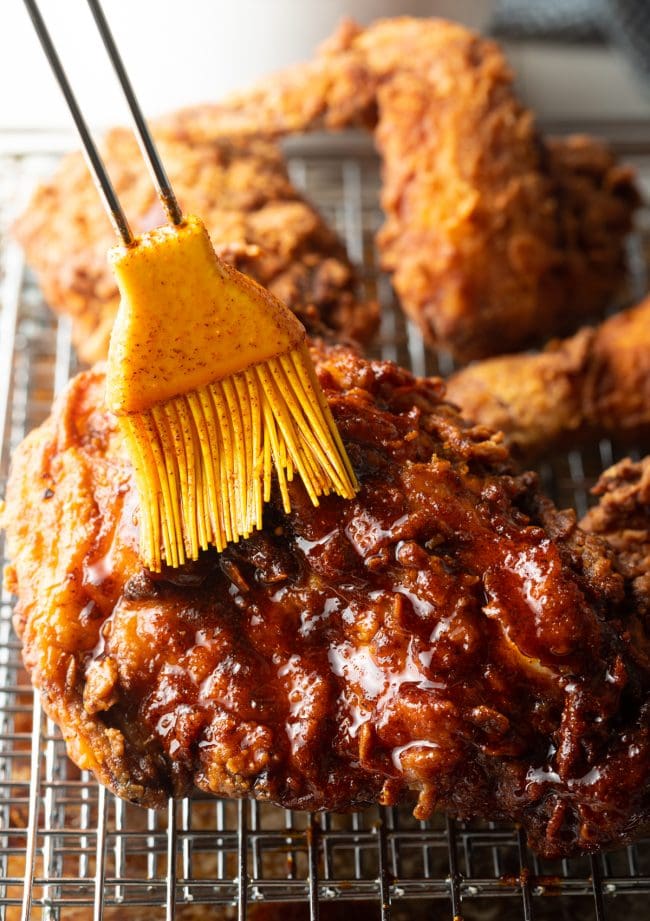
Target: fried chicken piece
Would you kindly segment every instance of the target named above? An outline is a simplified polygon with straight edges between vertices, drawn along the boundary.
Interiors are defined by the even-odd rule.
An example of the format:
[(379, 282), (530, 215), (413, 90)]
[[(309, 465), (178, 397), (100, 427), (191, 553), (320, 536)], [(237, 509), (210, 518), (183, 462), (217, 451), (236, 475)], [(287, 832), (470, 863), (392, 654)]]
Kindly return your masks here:
[(616, 566), (625, 578), (633, 605), (641, 618), (639, 622), (644, 628), (644, 636), (635, 640), (632, 648), (640, 654), (643, 667), (650, 670), (650, 658), (648, 654), (648, 638), (650, 634), (650, 455), (639, 462), (633, 462), (628, 458), (611, 467), (603, 474), (593, 491), (600, 499), (598, 505), (592, 508), (582, 520), (581, 525), (585, 530), (603, 537), (614, 550)]
[(318, 375), (362, 486), (353, 502), (330, 496), (314, 509), (299, 482), (291, 484), (292, 513), (285, 514), (277, 490), (265, 511), (264, 530), (221, 553), (207, 552), (195, 563), (157, 575), (144, 571), (137, 557), (138, 510), (131, 469), (115, 420), (103, 407), (104, 373), (100, 367), (74, 378), (47, 422), (27, 438), (15, 455), (4, 515), (10, 559), (6, 585), (19, 596), (14, 618), (25, 661), (49, 714), (61, 726), (71, 758), (121, 796), (154, 807), (197, 786), (220, 796), (253, 796), (292, 808), (344, 810), (375, 802), (391, 804), (417, 796), (416, 815), (424, 818), (434, 810), (522, 822), (536, 850), (551, 856), (618, 845), (639, 834), (649, 821), (648, 671), (628, 644), (638, 615), (626, 602), (625, 585), (604, 542), (577, 529), (573, 513), (561, 513), (539, 494), (534, 474), (515, 474), (505, 445), (485, 428), (469, 426), (443, 398), (442, 382), (417, 379), (392, 363), (365, 361), (347, 348), (315, 348)]
[(650, 301), (649, 297), (635, 307), (615, 315), (595, 328), (584, 328), (568, 340), (551, 342), (543, 352), (494, 358), (474, 364), (452, 375), (447, 382), (449, 398), (460, 407), (466, 416), (503, 433), (519, 455), (531, 457), (563, 441), (605, 435), (620, 438), (637, 439), (650, 434)]
[[(546, 166), (558, 204), (559, 241), (564, 305), (570, 319), (564, 324), (566, 332), (574, 332), (582, 318), (598, 316), (613, 303), (626, 273), (625, 238), (633, 226), (634, 213), (641, 202), (633, 168), (619, 163), (607, 145), (596, 139), (582, 134), (563, 138), (547, 138), (543, 140), (546, 158)], [(555, 333), (561, 331), (562, 320), (551, 330)]]
[[(378, 320), (377, 305), (357, 297), (357, 279), (340, 240), (291, 184), (281, 152), (273, 142), (260, 140), (233, 141), (223, 138), (189, 144), (172, 136), (159, 140), (161, 155), (183, 208), (202, 217), (221, 256), (279, 296), (298, 315), (310, 332), (366, 341), (374, 334)], [(118, 301), (117, 288), (106, 258), (107, 249), (115, 243), (115, 236), (81, 154), (66, 157), (53, 179), (37, 189), (30, 205), (14, 229), (39, 277), (47, 300), (55, 310), (72, 315), (74, 340), (82, 360), (89, 362), (105, 356)], [(134, 230), (140, 232), (165, 222), (164, 214), (132, 133), (120, 128), (107, 134), (102, 149), (112, 180)]]
[(389, 271), (402, 304), (430, 344), (448, 347), (461, 361), (518, 348), (550, 334), (575, 330), (581, 320), (600, 314), (616, 293), (624, 272), (623, 242), (639, 199), (630, 169), (620, 166), (604, 145), (583, 136), (548, 143), (538, 136), (532, 113), (521, 105), (513, 91), (513, 75), (497, 45), (456, 24), (436, 19), (384, 19), (364, 30), (348, 20), (310, 63), (294, 66), (220, 105), (198, 107), (173, 115), (168, 128), (193, 140), (231, 135), (278, 135), (319, 127), (338, 129), (352, 124), (372, 127), (383, 162), (382, 204), (387, 218), (377, 240), (383, 267)]

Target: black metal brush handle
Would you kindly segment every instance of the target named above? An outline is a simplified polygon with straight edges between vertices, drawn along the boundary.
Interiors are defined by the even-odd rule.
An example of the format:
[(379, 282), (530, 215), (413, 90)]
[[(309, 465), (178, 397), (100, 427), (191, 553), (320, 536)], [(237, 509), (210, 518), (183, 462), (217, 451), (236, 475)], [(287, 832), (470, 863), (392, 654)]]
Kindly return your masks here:
[[(80, 136), (90, 171), (94, 178), (110, 217), (117, 233), (125, 245), (131, 245), (135, 240), (102, 158), (93, 139), (41, 14), (36, 0), (23, 0), (27, 9), (50, 66), (60, 87)], [(133, 117), (139, 144), (166, 213), (171, 223), (177, 225), (183, 222), (182, 213), (137, 100), (120, 55), (98, 0), (87, 0)]]
[(125, 215), (104, 164), (84, 119), (51, 38), (35, 0), (23, 0), (30, 15), (36, 32), (46, 56), (63, 94), (80, 136), (89, 167), (104, 201), (108, 213), (119, 236), (126, 245), (132, 245), (134, 238)]
[(138, 140), (143, 156), (149, 167), (161, 201), (171, 223), (178, 226), (183, 220), (182, 213), (136, 97), (121, 57), (102, 9), (99, 0), (87, 0), (111, 62), (115, 71), (132, 115)]

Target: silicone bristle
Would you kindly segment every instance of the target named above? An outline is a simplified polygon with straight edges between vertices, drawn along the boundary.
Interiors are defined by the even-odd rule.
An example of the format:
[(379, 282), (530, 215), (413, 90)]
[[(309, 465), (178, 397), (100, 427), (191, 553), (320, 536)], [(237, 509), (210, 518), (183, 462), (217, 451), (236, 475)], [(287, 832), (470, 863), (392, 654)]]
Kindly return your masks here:
[(163, 563), (176, 568), (211, 544), (220, 552), (228, 543), (247, 537), (262, 524), (262, 504), (271, 497), (272, 473), (274, 469), (284, 509), (289, 513), (291, 506), (288, 484), (297, 472), (312, 502), (317, 506), (320, 496), (335, 492), (345, 498), (353, 498), (359, 486), (318, 382), (306, 346), (302, 344), (286, 354), (185, 395), (174, 398), (144, 412), (120, 417), (134, 465), (141, 504), (141, 554), (147, 567), (158, 572)]

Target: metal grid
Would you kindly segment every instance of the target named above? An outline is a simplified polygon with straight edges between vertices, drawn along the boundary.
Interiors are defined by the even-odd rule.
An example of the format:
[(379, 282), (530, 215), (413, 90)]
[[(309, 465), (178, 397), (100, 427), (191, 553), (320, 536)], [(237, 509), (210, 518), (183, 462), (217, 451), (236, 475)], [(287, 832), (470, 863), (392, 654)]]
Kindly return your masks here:
[[(21, 667), (18, 643), (11, 629), (11, 599), (5, 592), (0, 598), (0, 921), (19, 919), (260, 918), (260, 903), (299, 903), (297, 915), (285, 907), (267, 908), (263, 918), (346, 918), (353, 910), (360, 918), (511, 919), (605, 919), (647, 917), (650, 909), (650, 840), (609, 855), (565, 861), (542, 861), (528, 850), (522, 830), (485, 823), (464, 824), (441, 816), (418, 823), (406, 809), (373, 809), (350, 815), (306, 815), (248, 802), (234, 803), (199, 797), (169, 803), (166, 812), (143, 811), (113, 797), (69, 761), (56, 727), (46, 719)], [(0, 157), (0, 233), (5, 244), (0, 253), (0, 491), (2, 495), (12, 449), (49, 411), (52, 395), (64, 385), (75, 365), (68, 324), (50, 316), (17, 248), (7, 241), (6, 224), (37, 175), (47, 171), (55, 158), (51, 151), (36, 155), (19, 149)], [(288, 149), (291, 174), (345, 239), (352, 259), (362, 267), (364, 288), (382, 302), (382, 327), (375, 353), (409, 366), (418, 374), (450, 371), (449, 358), (427, 354), (418, 335), (395, 305), (387, 279), (377, 271), (373, 235), (381, 219), (377, 203), (378, 167), (366, 144), (335, 144), (328, 149), (314, 143)], [(588, 489), (601, 468), (622, 454), (614, 443), (605, 442), (546, 461), (540, 469), (546, 488), (560, 504), (573, 504), (581, 513), (588, 504)], [(641, 230), (631, 244), (631, 301), (645, 292), (646, 215), (642, 216)], [(650, 174), (650, 155), (636, 157), (643, 179)]]

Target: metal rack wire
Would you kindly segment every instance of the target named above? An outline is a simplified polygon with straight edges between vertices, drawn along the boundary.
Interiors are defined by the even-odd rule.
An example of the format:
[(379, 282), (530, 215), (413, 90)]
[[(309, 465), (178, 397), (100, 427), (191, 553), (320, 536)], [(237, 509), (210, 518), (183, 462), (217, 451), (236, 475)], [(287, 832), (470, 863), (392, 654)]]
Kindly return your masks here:
[[(22, 669), (18, 643), (11, 629), (11, 599), (5, 591), (0, 597), (0, 921), (18, 919), (261, 918), (260, 905), (271, 903), (263, 918), (273, 918), (273, 903), (295, 903), (297, 915), (279, 907), (284, 918), (348, 917), (352, 910), (362, 918), (567, 919), (642, 918), (650, 915), (650, 840), (612, 854), (568, 861), (544, 862), (529, 852), (522, 830), (488, 823), (463, 824), (441, 816), (429, 822), (417, 822), (406, 809), (373, 809), (347, 816), (298, 814), (249, 802), (233, 803), (200, 797), (169, 803), (166, 812), (143, 811), (115, 798), (69, 761), (56, 727), (46, 719)], [(75, 365), (68, 322), (55, 320), (47, 310), (18, 249), (6, 239), (6, 222), (36, 175), (48, 171), (55, 152), (31, 153), (20, 145), (0, 159), (0, 286), (0, 495), (13, 448), (48, 413), (52, 397), (64, 384)], [(394, 303), (387, 279), (377, 271), (372, 235), (381, 219), (377, 204), (378, 168), (372, 152), (365, 144), (335, 144), (327, 150), (313, 142), (289, 148), (291, 174), (346, 240), (352, 259), (361, 266), (367, 294), (380, 297), (384, 311), (376, 354), (410, 365), (417, 374), (449, 371), (449, 359), (429, 355)], [(621, 454), (615, 444), (605, 440), (583, 452), (573, 451), (544, 463), (540, 471), (547, 489), (561, 503), (586, 508), (589, 487), (600, 469)], [(646, 215), (631, 248), (631, 299), (645, 292)], [(650, 174), (650, 156), (636, 151), (642, 178)]]

